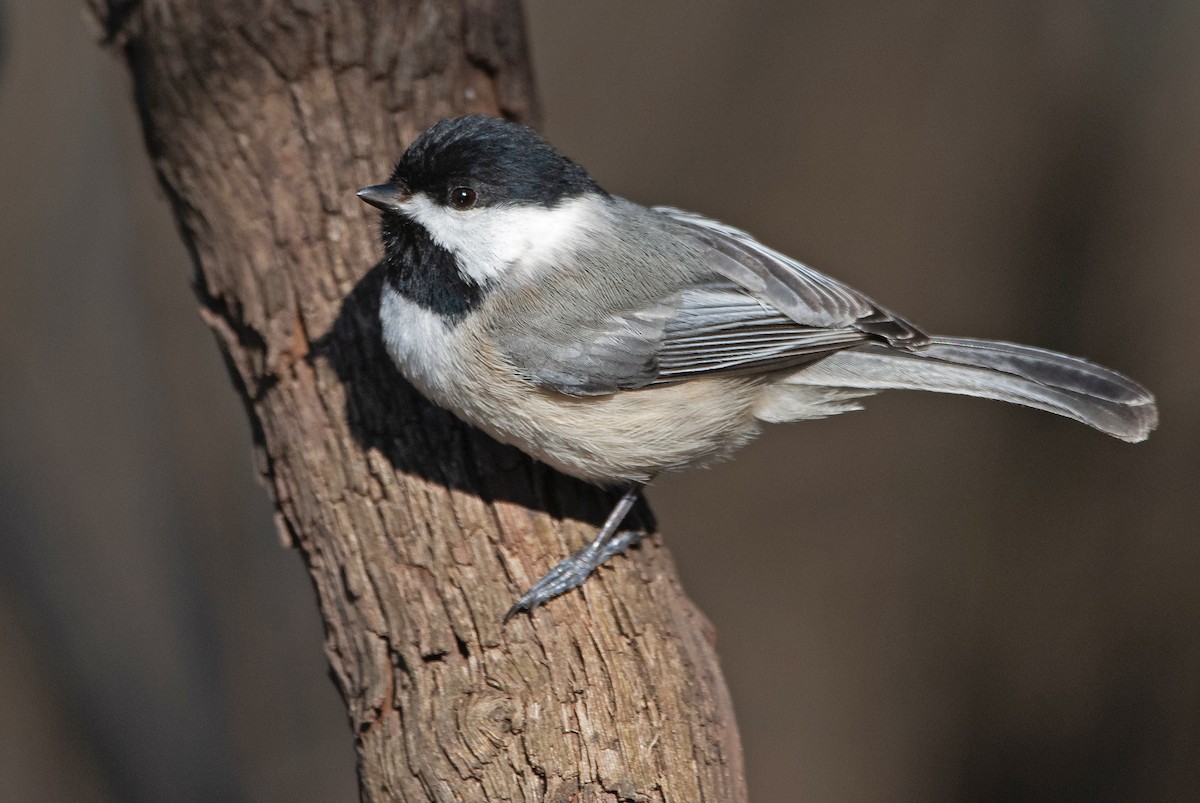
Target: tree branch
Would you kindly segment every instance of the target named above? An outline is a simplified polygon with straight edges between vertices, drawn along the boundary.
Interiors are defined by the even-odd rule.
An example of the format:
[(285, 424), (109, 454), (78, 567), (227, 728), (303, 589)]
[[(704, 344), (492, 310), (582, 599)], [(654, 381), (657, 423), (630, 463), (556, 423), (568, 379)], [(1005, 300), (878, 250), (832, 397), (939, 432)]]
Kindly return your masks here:
[(536, 114), (519, 6), (511, 0), (381, 2), (301, 0), (89, 0), (105, 36), (128, 61), (148, 149), (193, 259), (202, 317), (214, 330), (251, 419), (260, 470), (275, 502), (280, 533), (307, 559), (327, 628), (327, 653), (356, 735), (364, 800), (596, 800), (745, 801), (740, 745), (707, 622), (681, 592), (670, 558), (655, 537), (562, 599), (502, 626), (501, 616), (518, 593), (591, 536), (610, 503), (609, 495), (562, 477), (468, 428), (423, 400), (395, 371), (381, 349), (376, 312), (380, 284), (376, 222), (352, 192), (387, 175), (404, 145), (436, 119), (478, 110), (530, 121)]

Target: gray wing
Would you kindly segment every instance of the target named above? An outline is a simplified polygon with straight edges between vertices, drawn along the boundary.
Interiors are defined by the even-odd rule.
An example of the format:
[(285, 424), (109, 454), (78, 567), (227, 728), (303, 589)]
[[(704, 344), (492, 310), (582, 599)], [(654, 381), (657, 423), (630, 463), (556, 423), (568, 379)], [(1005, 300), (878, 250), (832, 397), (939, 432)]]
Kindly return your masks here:
[(668, 207), (654, 207), (655, 211), (674, 221), (706, 247), (704, 259), (712, 270), (732, 281), (802, 326), (831, 327), (853, 327), (866, 334), (878, 336), (890, 345), (902, 348), (914, 348), (926, 345), (930, 339), (911, 323), (879, 306), (867, 296), (823, 274), (764, 245), (745, 232), (722, 223), (685, 211)]
[(659, 374), (658, 353), (661, 347), (667, 322), (675, 312), (675, 306), (668, 301), (652, 303), (639, 310), (610, 313), (599, 312), (587, 320), (571, 320), (569, 326), (562, 326), (552, 317), (550, 326), (533, 316), (516, 322), (502, 341), (504, 354), (522, 377), (533, 384), (574, 396), (604, 395), (619, 390), (641, 388), (653, 383)]
[(682, 292), (674, 314), (667, 320), (657, 354), (657, 373), (653, 383), (677, 382), (711, 373), (759, 373), (798, 365), (865, 341), (865, 335), (851, 327), (800, 326), (787, 316), (744, 291), (741, 287), (727, 280), (719, 280)]
[(804, 364), (838, 350), (866, 342), (867, 335), (851, 327), (803, 327), (769, 307), (726, 278), (715, 279), (669, 295), (641, 310), (602, 315), (582, 326), (571, 327), (571, 338), (550, 337), (539, 327), (526, 328), (507, 339), (506, 354), (524, 378), (534, 384), (574, 396), (597, 395), (683, 381), (703, 375), (759, 373)]
[(678, 210), (661, 208), (654, 210), (676, 224), (674, 235), (693, 239), (691, 251), (704, 268), (697, 273), (708, 277), (628, 311), (600, 311), (566, 326), (542, 327), (534, 321), (507, 336), (505, 352), (522, 376), (533, 384), (576, 396), (597, 395), (683, 381), (705, 375), (759, 373), (803, 365), (840, 350), (877, 339), (902, 348), (922, 345), (928, 339), (910, 324), (878, 307), (867, 297), (810, 268), (764, 246), (737, 229)]

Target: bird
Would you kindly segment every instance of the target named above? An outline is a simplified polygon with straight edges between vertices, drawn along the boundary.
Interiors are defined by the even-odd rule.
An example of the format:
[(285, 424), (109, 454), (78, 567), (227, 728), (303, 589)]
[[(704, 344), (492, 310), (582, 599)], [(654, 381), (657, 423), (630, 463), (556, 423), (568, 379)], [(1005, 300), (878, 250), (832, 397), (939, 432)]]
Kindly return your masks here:
[(863, 398), (890, 389), (925, 390), (995, 399), (1056, 413), (1128, 442), (1143, 441), (1158, 422), (1155, 396), (1133, 380), (1089, 361), (1030, 346), (970, 338), (933, 336), (854, 289), (757, 241), (748, 232), (671, 206), (648, 207), (606, 192), (587, 172), (528, 126), (495, 116), (478, 114), (437, 121), (407, 147), (387, 181), (358, 190), (358, 198), (380, 210), (384, 276), (379, 312), (384, 347), (404, 377), (428, 399), (476, 428), (569, 475), (622, 493), (593, 541), (560, 562), (513, 603), (504, 621), (577, 587), (601, 564), (636, 543), (641, 534), (620, 527), (647, 483), (660, 474), (722, 461), (773, 424), (816, 419), (859, 409)]

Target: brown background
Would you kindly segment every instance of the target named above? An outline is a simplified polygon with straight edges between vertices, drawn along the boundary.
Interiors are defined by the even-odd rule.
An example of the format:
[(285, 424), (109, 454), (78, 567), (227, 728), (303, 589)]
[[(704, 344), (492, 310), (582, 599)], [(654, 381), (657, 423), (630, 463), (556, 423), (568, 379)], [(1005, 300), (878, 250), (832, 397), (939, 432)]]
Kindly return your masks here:
[[(1012, 2), (694, 2), (565, 4), (538, 0), (526, 4), (548, 135), (611, 191), (648, 203), (670, 203), (724, 219), (860, 288), (933, 331), (1020, 340), (1091, 357), (1133, 374), (1159, 394), (1164, 424), (1148, 443), (1132, 448), (1057, 418), (973, 400), (899, 394), (871, 400), (865, 413), (773, 430), (730, 465), (662, 480), (651, 496), (688, 588), (715, 623), (743, 734), (754, 800), (1193, 800), (1200, 797), (1200, 314), (1200, 5), (1169, 0)], [(321, 655), (321, 627), (300, 558), (277, 547), (264, 493), (252, 482), (246, 421), (186, 286), (190, 271), (143, 155), (123, 73), (95, 44), (75, 2), (10, 1), (0, 71), (0, 481), (0, 801), (182, 800), (339, 801), (355, 797), (351, 737)]]

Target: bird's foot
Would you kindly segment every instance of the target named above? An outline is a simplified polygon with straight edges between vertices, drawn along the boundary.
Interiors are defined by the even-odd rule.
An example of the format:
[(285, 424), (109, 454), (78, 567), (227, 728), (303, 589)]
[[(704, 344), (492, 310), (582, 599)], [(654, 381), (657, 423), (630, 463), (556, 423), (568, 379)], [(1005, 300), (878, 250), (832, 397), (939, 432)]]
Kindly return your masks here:
[(642, 537), (641, 533), (634, 531), (623, 531), (601, 542), (594, 541), (561, 562), (545, 575), (514, 603), (503, 618), (506, 622), (522, 610), (532, 612), (537, 606), (581, 585), (594, 570), (614, 556), (622, 553), (630, 546), (637, 543)]

